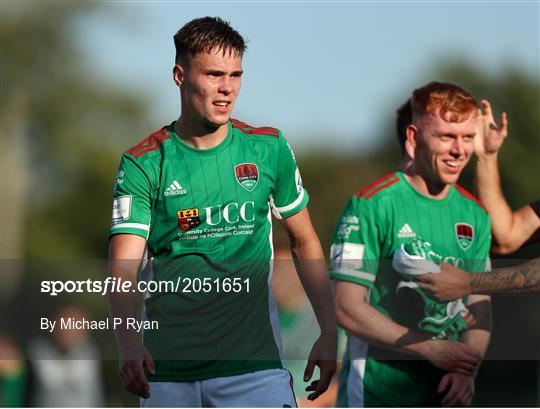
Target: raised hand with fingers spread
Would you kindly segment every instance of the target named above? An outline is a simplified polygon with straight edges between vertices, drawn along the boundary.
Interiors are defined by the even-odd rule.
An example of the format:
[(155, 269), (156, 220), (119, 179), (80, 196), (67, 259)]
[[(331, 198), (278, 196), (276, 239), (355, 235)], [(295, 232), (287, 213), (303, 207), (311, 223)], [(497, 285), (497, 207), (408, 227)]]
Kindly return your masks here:
[(507, 129), (508, 125), (507, 116), (505, 112), (502, 113), (500, 119), (500, 127), (495, 122), (491, 106), (488, 100), (483, 99), (481, 101), (482, 108), (478, 110), (478, 116), (476, 129), (477, 133), (474, 143), (474, 150), (476, 155), (480, 157), (497, 153), (508, 133)]

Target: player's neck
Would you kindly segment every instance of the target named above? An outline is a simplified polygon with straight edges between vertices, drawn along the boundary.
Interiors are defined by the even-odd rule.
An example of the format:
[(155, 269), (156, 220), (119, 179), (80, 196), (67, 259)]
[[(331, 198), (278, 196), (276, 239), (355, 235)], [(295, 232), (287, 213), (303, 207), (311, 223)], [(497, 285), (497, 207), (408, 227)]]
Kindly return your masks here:
[(430, 180), (414, 170), (414, 167), (410, 167), (408, 168), (401, 168), (405, 178), (410, 184), (413, 188), (421, 194), (429, 198), (441, 200), (447, 197), (451, 185), (445, 184), (439, 184), (431, 182)]
[(183, 142), (189, 146), (196, 148), (196, 149), (207, 150), (219, 145), (226, 137), (228, 132), (228, 123), (216, 127), (212, 127), (195, 123), (192, 121), (187, 120), (185, 116), (181, 116), (174, 124), (174, 130)]

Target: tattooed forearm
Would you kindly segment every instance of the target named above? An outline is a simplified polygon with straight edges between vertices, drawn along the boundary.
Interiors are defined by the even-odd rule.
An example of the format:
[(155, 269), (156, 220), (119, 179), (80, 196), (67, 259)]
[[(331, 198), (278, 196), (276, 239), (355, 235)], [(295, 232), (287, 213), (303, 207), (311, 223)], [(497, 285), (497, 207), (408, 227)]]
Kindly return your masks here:
[(536, 258), (524, 264), (507, 268), (496, 269), (492, 271), (478, 274), (473, 274), (471, 278), (471, 293), (505, 293), (540, 292), (540, 258)]

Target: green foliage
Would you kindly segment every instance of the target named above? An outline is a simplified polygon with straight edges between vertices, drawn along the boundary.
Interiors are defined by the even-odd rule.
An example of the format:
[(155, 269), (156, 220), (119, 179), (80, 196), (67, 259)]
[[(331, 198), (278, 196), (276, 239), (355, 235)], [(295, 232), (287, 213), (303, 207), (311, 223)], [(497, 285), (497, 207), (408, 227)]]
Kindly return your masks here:
[(33, 2), (24, 4), (11, 4), (3, 9), (1, 54), (3, 58), (3, 91), (1, 95), (5, 121), (2, 134), (4, 147), (11, 145), (12, 129), (19, 129), (25, 144), (26, 160), (32, 165), (27, 180), (18, 180), (15, 173), (12, 182), (24, 184), (27, 188), (24, 234), (26, 243), (24, 254), (28, 258), (106, 257), (107, 233), (110, 221), (111, 195), (115, 171), (120, 155), (119, 145), (126, 148), (138, 141), (149, 128), (144, 103), (135, 97), (100, 83), (83, 66), (83, 52), (72, 41), (73, 26), (82, 12), (101, 12), (96, 3), (41, 4)]

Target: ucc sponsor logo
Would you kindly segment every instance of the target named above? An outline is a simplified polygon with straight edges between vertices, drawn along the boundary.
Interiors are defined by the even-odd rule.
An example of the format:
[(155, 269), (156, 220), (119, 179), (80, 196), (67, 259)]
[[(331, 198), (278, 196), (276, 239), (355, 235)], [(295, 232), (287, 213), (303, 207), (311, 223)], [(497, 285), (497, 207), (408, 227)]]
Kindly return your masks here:
[(210, 226), (215, 226), (219, 224), (224, 220), (227, 224), (235, 224), (239, 222), (251, 222), (255, 220), (255, 203), (252, 201), (247, 201), (240, 204), (235, 202), (229, 203), (225, 205), (220, 205), (208, 207), (204, 209), (206, 213), (206, 223)]

